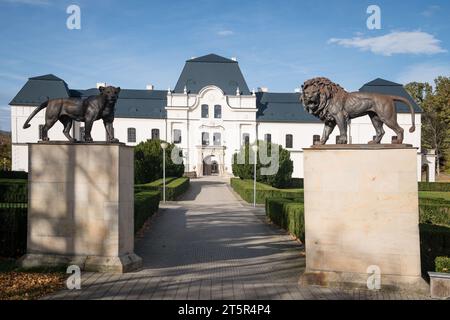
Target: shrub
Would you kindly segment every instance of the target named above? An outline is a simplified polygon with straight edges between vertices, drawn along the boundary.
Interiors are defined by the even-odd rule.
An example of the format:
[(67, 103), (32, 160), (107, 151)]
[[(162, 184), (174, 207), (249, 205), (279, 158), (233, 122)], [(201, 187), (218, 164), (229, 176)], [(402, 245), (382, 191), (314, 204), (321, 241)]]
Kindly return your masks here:
[[(162, 178), (163, 174), (163, 151), (160, 147), (162, 140), (152, 139), (138, 144), (135, 148), (135, 183), (140, 184), (147, 183)], [(173, 152), (177, 152), (178, 148), (173, 144), (168, 144), (168, 148), (166, 150), (166, 176), (175, 177), (181, 177), (184, 172), (184, 165), (174, 163), (171, 158), (172, 150), (177, 149)]]
[(266, 201), (266, 214), (269, 219), (275, 224), (284, 229), (288, 231), (299, 239), (304, 243), (305, 237), (304, 208), (303, 203), (295, 202), (293, 200), (280, 198), (267, 198)]
[[(152, 182), (144, 184), (138, 184), (134, 186), (135, 190), (135, 194), (136, 193), (144, 191), (160, 191), (162, 192), (163, 183), (163, 179), (159, 179)], [(177, 178), (171, 177), (167, 178), (166, 179), (166, 185), (176, 179)]]
[(174, 201), (188, 190), (190, 183), (190, 179), (187, 177), (181, 177), (167, 184), (166, 189), (166, 200), (170, 201)]
[[(263, 141), (258, 141), (258, 145), (259, 149), (257, 155), (257, 181), (265, 183), (276, 188), (290, 187), (293, 169), (293, 163), (290, 157), (290, 152), (276, 144), (268, 144)], [(253, 157), (250, 144), (245, 144), (239, 152), (233, 155), (233, 160), (232, 169), (234, 176), (244, 179), (253, 179), (254, 171)], [(261, 154), (266, 155), (270, 155), (275, 148), (278, 148), (279, 152), (278, 167), (276, 171), (273, 175), (261, 175), (261, 168), (269, 168), (272, 164), (262, 164), (260, 158)], [(238, 163), (241, 158), (243, 163)], [(268, 150), (263, 152), (262, 150)]]
[(146, 191), (135, 194), (134, 209), (134, 229), (135, 233), (141, 229), (145, 222), (157, 211), (159, 207), (160, 195), (159, 191)]
[[(303, 201), (303, 189), (278, 189), (261, 183), (257, 183), (256, 203), (260, 204), (264, 204), (267, 198), (278, 198), (301, 199)], [(238, 178), (231, 178), (230, 183), (235, 192), (239, 194), (242, 199), (250, 203), (253, 203), (254, 192), (253, 189), (253, 180), (242, 180)]]
[(0, 256), (5, 257), (18, 257), (26, 253), (27, 243), (27, 204), (0, 204)]
[(436, 268), (435, 271), (437, 272), (446, 273), (450, 273), (450, 257), (446, 257), (442, 256), (441, 257), (437, 257), (435, 260), (435, 264)]
[(419, 211), (420, 223), (439, 225), (443, 225), (450, 226), (450, 206), (446, 205), (443, 205), (439, 203), (420, 203), (419, 207)]
[(27, 180), (28, 178), (28, 173), (23, 171), (5, 171), (1, 170), (0, 173), (0, 179), (16, 179)]
[(27, 180), (9, 179), (0, 179), (0, 203), (28, 203), (28, 185)]
[[(174, 201), (181, 195), (189, 189), (190, 179), (186, 177), (176, 178), (170, 177), (172, 178), (166, 178), (166, 200), (170, 201)], [(159, 179), (148, 184), (135, 185), (135, 193), (145, 191), (159, 191), (162, 198), (163, 190), (163, 179)]]
[(434, 182), (419, 182), (419, 191), (425, 191), (444, 192), (450, 192), (450, 183)]

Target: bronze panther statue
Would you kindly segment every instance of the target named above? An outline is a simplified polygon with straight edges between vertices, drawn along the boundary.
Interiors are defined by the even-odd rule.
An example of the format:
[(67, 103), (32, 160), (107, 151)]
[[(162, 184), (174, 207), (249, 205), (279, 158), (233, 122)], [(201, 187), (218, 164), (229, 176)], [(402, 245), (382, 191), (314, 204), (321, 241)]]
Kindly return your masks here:
[(72, 143), (77, 141), (69, 134), (74, 120), (85, 123), (85, 142), (92, 142), (91, 132), (94, 121), (102, 119), (107, 133), (107, 142), (119, 142), (114, 137), (113, 126), (115, 107), (121, 88), (109, 86), (107, 87), (99, 87), (100, 94), (83, 99), (79, 98), (71, 98), (49, 99), (34, 110), (25, 123), (23, 127), (25, 129), (30, 127), (29, 123), (34, 116), (43, 109), (46, 108), (45, 121), (42, 131), (42, 141), (49, 141), (48, 135), (48, 131), (58, 120), (63, 124), (64, 128), (63, 133)]
[(395, 101), (400, 101), (409, 106), (412, 117), (412, 126), (409, 130), (411, 133), (415, 131), (415, 113), (413, 107), (409, 101), (403, 97), (371, 93), (356, 92), (350, 93), (346, 92), (343, 88), (324, 77), (318, 77), (306, 81), (302, 86), (302, 93), (300, 99), (306, 111), (321, 119), (325, 124), (323, 135), (319, 144), (325, 144), (337, 124), (340, 131), (340, 135), (337, 144), (347, 144), (347, 125), (349, 120), (355, 118), (367, 115), (369, 116), (376, 131), (376, 138), (368, 143), (371, 144), (379, 144), (385, 132), (382, 125), (385, 124), (395, 132), (397, 136), (397, 140), (392, 143), (403, 144), (404, 131), (399, 125), (397, 121), (397, 114), (395, 106)]

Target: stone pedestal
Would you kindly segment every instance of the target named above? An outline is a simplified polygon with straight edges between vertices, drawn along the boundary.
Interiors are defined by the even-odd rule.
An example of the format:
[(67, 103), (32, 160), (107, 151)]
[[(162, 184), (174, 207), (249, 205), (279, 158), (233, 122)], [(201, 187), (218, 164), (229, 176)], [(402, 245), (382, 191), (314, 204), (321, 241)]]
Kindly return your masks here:
[(24, 268), (76, 264), (86, 271), (115, 272), (127, 272), (139, 268), (142, 263), (141, 258), (134, 254), (134, 158), (133, 149), (122, 144), (90, 143), (77, 143), (53, 142), (47, 143), (29, 144), (29, 175), (28, 226), (27, 255), (20, 261)]
[(427, 286), (421, 275), (418, 200), (417, 165), (417, 150), (408, 145), (327, 145), (314, 147), (304, 150), (305, 209), (306, 255), (306, 270), (301, 279), (302, 284), (326, 285), (344, 287), (367, 287), (367, 282), (375, 283), (376, 276), (373, 272), (379, 270), (381, 274), (381, 289), (408, 289), (422, 292), (428, 290)]

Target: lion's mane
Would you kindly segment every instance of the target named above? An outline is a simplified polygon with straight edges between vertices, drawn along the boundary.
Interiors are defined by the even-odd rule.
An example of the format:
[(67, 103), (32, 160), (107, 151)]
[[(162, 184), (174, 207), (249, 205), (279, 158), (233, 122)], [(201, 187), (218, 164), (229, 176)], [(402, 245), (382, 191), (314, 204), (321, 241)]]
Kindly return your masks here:
[(301, 100), (303, 104), (306, 111), (310, 113), (324, 121), (326, 121), (328, 117), (328, 109), (331, 103), (335, 98), (340, 98), (348, 93), (339, 85), (324, 77), (318, 77), (309, 80), (304, 83), (303, 88), (304, 92), (309, 86), (314, 86), (319, 93), (320, 99), (318, 105), (310, 106), (305, 103), (304, 98), (302, 94)]

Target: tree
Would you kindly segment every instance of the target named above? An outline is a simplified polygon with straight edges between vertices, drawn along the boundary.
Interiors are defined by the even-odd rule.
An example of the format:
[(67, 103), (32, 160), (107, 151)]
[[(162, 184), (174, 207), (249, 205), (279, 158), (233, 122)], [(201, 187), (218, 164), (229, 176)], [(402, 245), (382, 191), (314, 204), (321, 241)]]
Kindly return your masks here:
[(440, 166), (445, 165), (449, 154), (450, 141), (449, 137), (450, 131), (450, 78), (446, 77), (438, 77), (435, 81), (434, 89), (430, 84), (413, 82), (406, 85), (405, 88), (420, 106), (423, 110), (422, 119), (422, 148), (429, 149), (435, 149), (437, 157), (436, 168), (437, 174), (440, 175)]
[[(267, 143), (263, 141), (258, 141), (257, 163), (256, 168), (257, 181), (270, 185), (277, 188), (281, 188), (290, 186), (292, 177), (293, 167), (293, 163), (290, 157), (290, 152), (276, 144)], [(254, 156), (251, 144), (245, 144), (238, 153), (233, 154), (233, 160), (232, 169), (234, 176), (244, 179), (254, 179)], [(263, 169), (274, 168), (274, 174), (264, 174)], [(277, 150), (278, 148), (278, 152), (271, 152)]]
[[(138, 144), (135, 148), (135, 183), (139, 184), (146, 183), (162, 178), (163, 174), (163, 151), (161, 147), (162, 140), (156, 139), (152, 139)], [(184, 172), (184, 164), (178, 164), (173, 162), (171, 155), (182, 152), (173, 144), (168, 144), (168, 148), (166, 150), (166, 177), (181, 177)]]
[(11, 137), (10, 133), (0, 131), (0, 170), (2, 170), (6, 171), (11, 170)]

